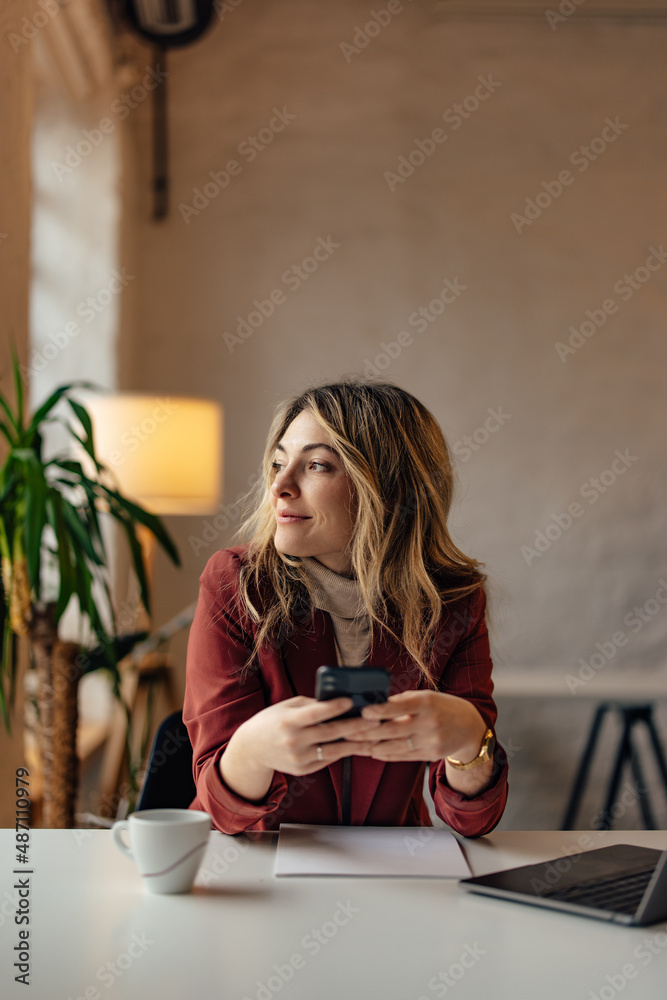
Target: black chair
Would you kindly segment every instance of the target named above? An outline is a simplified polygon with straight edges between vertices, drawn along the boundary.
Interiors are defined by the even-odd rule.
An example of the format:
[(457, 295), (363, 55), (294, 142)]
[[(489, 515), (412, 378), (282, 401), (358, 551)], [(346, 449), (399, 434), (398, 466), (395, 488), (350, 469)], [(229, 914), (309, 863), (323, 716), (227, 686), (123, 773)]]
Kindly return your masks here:
[(143, 784), (137, 805), (137, 811), (164, 808), (187, 808), (195, 797), (196, 791), (192, 771), (192, 749), (187, 730), (183, 723), (181, 710), (166, 717), (157, 730), (147, 765)]

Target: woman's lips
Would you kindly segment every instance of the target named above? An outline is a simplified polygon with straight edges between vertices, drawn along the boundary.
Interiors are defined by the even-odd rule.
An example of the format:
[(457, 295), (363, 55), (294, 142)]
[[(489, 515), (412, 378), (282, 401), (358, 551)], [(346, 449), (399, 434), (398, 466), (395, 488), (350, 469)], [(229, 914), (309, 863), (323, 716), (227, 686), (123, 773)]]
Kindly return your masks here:
[(285, 514), (287, 515), (277, 514), (277, 519), (279, 523), (297, 523), (311, 518), (304, 516), (293, 515)]

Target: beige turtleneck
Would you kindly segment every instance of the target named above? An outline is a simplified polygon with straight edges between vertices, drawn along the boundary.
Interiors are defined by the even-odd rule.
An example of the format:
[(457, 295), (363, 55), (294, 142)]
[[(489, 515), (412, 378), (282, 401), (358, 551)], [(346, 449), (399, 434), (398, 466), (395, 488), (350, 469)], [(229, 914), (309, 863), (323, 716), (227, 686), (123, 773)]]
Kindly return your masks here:
[(361, 666), (365, 664), (370, 650), (370, 621), (362, 600), (358, 581), (334, 572), (312, 557), (303, 557), (301, 561), (306, 573), (306, 581), (314, 606), (330, 614), (334, 627), (337, 649), (338, 666)]

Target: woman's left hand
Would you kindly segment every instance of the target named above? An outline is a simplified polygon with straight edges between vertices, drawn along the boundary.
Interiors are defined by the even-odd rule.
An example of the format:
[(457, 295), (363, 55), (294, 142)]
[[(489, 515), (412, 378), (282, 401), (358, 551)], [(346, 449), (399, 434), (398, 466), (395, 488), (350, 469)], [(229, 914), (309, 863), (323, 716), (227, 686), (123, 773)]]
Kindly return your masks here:
[(463, 698), (441, 692), (413, 690), (390, 696), (387, 703), (365, 707), (362, 711), (363, 718), (385, 720), (376, 734), (364, 734), (364, 740), (373, 742), (371, 758), (384, 761), (398, 761), (435, 760), (450, 756), (465, 762), (474, 759), (478, 753), (487, 726), (474, 705)]

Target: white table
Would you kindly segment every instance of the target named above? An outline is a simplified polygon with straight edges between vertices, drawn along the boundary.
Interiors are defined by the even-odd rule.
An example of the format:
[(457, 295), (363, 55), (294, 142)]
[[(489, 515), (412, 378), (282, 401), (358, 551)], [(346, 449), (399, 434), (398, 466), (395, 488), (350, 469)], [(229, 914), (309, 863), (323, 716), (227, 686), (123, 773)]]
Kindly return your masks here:
[[(13, 952), (19, 929), (14, 923), (14, 830), (0, 830), (0, 997), (36, 1000), (262, 1000), (428, 1000), (445, 996), (460, 1000), (507, 998), (514, 1000), (613, 1000), (664, 1000), (667, 995), (667, 923), (633, 929), (465, 893), (454, 881), (431, 879), (274, 878), (275, 835), (263, 834), (254, 842), (213, 833), (192, 895), (156, 897), (145, 893), (133, 865), (114, 848), (109, 831), (33, 831), (31, 842), (30, 929), (31, 971), (29, 988), (14, 982)], [(589, 832), (507, 832), (464, 843), (470, 865), (476, 874), (564, 855), (578, 848), (625, 842), (667, 848), (667, 832)], [(622, 971), (629, 963), (636, 972), (628, 979)]]

